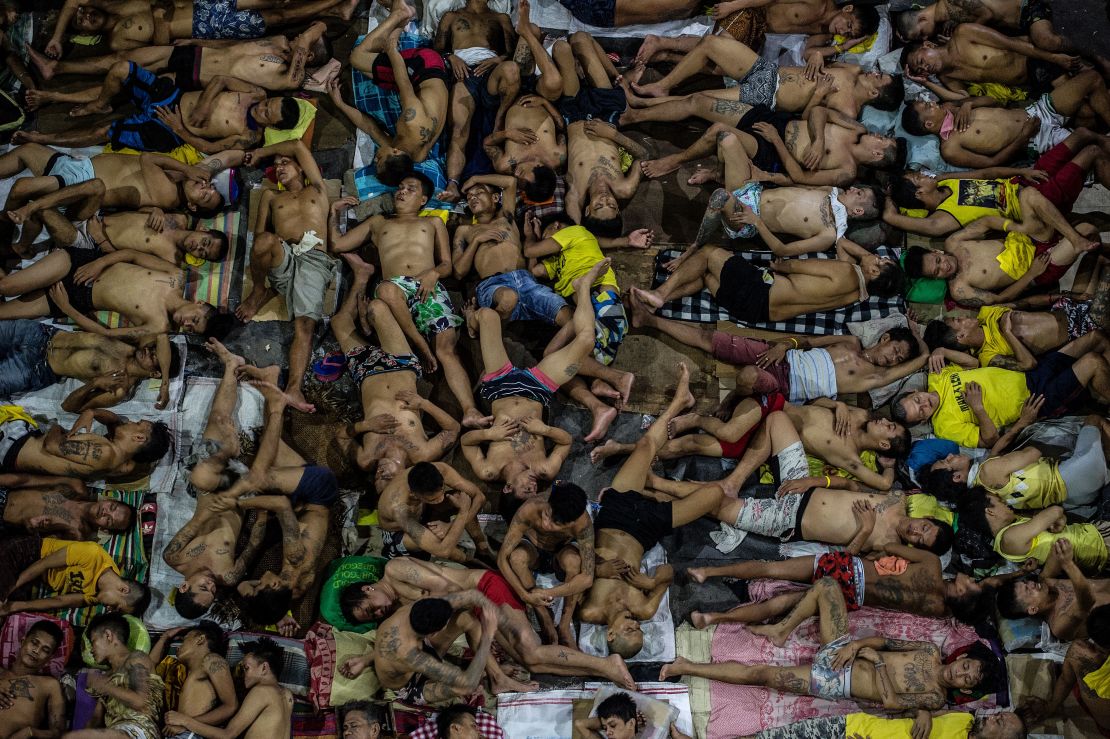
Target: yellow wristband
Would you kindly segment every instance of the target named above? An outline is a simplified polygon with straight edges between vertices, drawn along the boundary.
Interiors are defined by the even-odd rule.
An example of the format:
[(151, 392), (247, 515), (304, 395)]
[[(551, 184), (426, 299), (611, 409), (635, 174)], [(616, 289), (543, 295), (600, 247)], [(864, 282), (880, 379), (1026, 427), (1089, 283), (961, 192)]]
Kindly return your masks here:
[(797, 339), (789, 336), (789, 340), (794, 343), (794, 348), (797, 349), (801, 346), (800, 345)]
[(831, 477), (828, 475), (825, 476), (826, 484), (826, 488), (831, 488)]
[(1003, 221), (1002, 229), (1005, 233), (1009, 231), (1009, 226), (1012, 222), (1008, 219), (1007, 219)]

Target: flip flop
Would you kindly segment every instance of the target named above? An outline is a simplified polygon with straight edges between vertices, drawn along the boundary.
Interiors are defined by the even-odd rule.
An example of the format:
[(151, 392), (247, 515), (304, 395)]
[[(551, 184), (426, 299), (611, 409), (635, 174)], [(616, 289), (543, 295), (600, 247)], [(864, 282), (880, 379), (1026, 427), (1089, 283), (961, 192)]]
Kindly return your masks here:
[(346, 367), (347, 363), (345, 355), (337, 352), (329, 354), (312, 363), (312, 370), (316, 378), (323, 383), (329, 383), (337, 381), (341, 376)]

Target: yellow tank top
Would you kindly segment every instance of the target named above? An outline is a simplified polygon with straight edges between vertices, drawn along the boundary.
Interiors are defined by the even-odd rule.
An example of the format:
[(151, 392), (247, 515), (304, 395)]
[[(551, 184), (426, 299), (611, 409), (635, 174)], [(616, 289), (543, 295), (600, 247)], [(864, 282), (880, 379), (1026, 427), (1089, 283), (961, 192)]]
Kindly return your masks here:
[(992, 487), (982, 480), (982, 468), (993, 459), (999, 459), (995, 457), (985, 461), (979, 469), (975, 482), (990, 492), (1004, 499), (1007, 504), (1016, 509), (1041, 509), (1061, 503), (1066, 499), (1066, 488), (1063, 480), (1059, 473), (1059, 460), (1043, 457), (1028, 467), (1013, 472), (1002, 486)]
[(1106, 545), (1097, 528), (1091, 524), (1070, 524), (1059, 534), (1043, 532), (1034, 537), (1029, 551), (1022, 554), (1010, 554), (1002, 550), (1002, 539), (1006, 531), (1013, 526), (1028, 522), (1029, 518), (1019, 517), (1012, 523), (1000, 530), (994, 540), (994, 550), (1004, 558), (1011, 562), (1020, 563), (1031, 557), (1041, 563), (1045, 563), (1055, 541), (1061, 538), (1069, 540), (1073, 547), (1074, 561), (1082, 567), (1093, 570), (1101, 570), (1106, 563), (1108, 554)]
[(1014, 356), (1013, 350), (1001, 332), (1000, 321), (1005, 314), (1011, 311), (1009, 307), (991, 306), (985, 306), (980, 309), (977, 317), (978, 321), (984, 332), (984, 342), (978, 354), (981, 367), (987, 367), (995, 356)]
[(1101, 667), (1083, 677), (1084, 683), (1101, 698), (1110, 698), (1110, 657)]
[(1033, 262), (1035, 255), (1035, 246), (1027, 235), (1010, 231), (1005, 238), (1003, 251), (999, 253), (996, 259), (1001, 270), (1015, 281), (1019, 279), (1026, 273)]
[(949, 213), (963, 226), (984, 216), (995, 215), (1003, 216), (1018, 220), (1018, 215), (1014, 215), (1014, 211), (1021, 212), (1017, 202), (1017, 185), (1005, 179), (949, 179), (937, 182), (938, 187), (947, 187), (952, 193), (938, 206), (936, 210)]

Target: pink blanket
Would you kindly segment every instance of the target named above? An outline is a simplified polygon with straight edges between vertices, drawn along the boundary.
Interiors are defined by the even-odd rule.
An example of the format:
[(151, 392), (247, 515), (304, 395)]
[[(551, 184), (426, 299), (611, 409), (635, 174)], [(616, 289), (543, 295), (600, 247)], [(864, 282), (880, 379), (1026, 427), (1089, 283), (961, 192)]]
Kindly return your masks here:
[[(710, 681), (711, 709), (707, 739), (722, 739), (753, 734), (765, 729), (788, 724), (812, 717), (845, 714), (859, 710), (859, 705), (850, 701), (834, 701), (782, 693), (762, 688), (733, 685)], [(736, 661), (753, 664), (794, 665), (810, 662), (819, 648), (817, 619), (810, 619), (798, 628), (783, 649), (776, 647), (763, 637), (751, 634), (743, 624), (722, 624), (717, 627), (712, 641), (711, 658), (713, 662)], [(977, 639), (974, 630), (955, 621), (920, 617), (904, 613), (868, 608), (850, 614), (850, 634), (857, 639), (881, 634), (891, 638), (934, 642), (945, 654)], [(754, 579), (748, 587), (753, 601), (764, 600), (774, 594), (795, 588), (796, 584)]]

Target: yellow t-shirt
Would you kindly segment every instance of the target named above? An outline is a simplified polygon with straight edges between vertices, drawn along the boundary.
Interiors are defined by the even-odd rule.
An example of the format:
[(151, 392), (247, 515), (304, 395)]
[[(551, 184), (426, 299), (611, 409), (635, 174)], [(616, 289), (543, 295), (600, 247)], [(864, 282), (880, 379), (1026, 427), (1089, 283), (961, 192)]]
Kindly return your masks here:
[(1084, 683), (1101, 698), (1110, 698), (1110, 657), (1101, 667), (1083, 677)]
[(954, 365), (950, 365), (939, 374), (930, 374), (928, 378), (928, 389), (939, 394), (940, 402), (932, 420), (934, 432), (938, 437), (954, 441), (962, 446), (974, 448), (979, 446), (979, 429), (974, 413), (964, 398), (964, 387), (966, 383), (974, 381), (981, 387), (983, 404), (987, 414), (1000, 431), (1019, 419), (1024, 402), (1030, 395), (1024, 373), (992, 367), (964, 370)]
[[(560, 296), (569, 297), (574, 294), (573, 281), (586, 273), (604, 257), (597, 239), (590, 231), (581, 226), (571, 226), (556, 232), (552, 237), (561, 247), (560, 253), (544, 258), (543, 263), (549, 278), (555, 281), (554, 289)], [(615, 273), (609, 269), (594, 282), (595, 286), (606, 285), (618, 286)]]
[(978, 321), (984, 332), (985, 338), (978, 355), (981, 367), (987, 367), (995, 356), (1015, 356), (1012, 348), (1002, 334), (1000, 324), (1002, 317), (1012, 309), (1008, 307), (992, 306), (985, 306), (980, 309), (977, 317)]
[(40, 556), (45, 557), (62, 548), (66, 548), (66, 567), (47, 570), (43, 578), (52, 590), (59, 594), (83, 593), (86, 604), (96, 603), (97, 583), (102, 574), (109, 569), (120, 575), (116, 564), (102, 547), (97, 542), (73, 542), (52, 538), (43, 538)]
[[(846, 736), (852, 737), (857, 735), (869, 739), (910, 739), (914, 719), (909, 718), (903, 719), (889, 719), (865, 713), (853, 713), (846, 716)], [(967, 739), (975, 718), (972, 713), (951, 713), (933, 718), (929, 739)]]
[(939, 204), (936, 210), (950, 213), (963, 227), (982, 217), (993, 215), (1013, 218), (1020, 209), (1017, 199), (1017, 185), (1005, 179), (950, 179), (937, 182), (938, 187), (946, 187), (951, 191), (951, 195)]
[(1044, 531), (1032, 538), (1029, 552), (1013, 554), (1002, 551), (1002, 542), (1005, 534), (1008, 529), (1030, 521), (1028, 517), (1018, 517), (1014, 522), (1006, 526), (997, 533), (994, 540), (994, 550), (1004, 558), (1015, 563), (1020, 563), (1031, 557), (1043, 565), (1046, 561), (1056, 540), (1065, 539), (1072, 543), (1074, 560), (1082, 568), (1099, 572), (1105, 565), (1110, 554), (1099, 530), (1093, 524), (1085, 523), (1068, 524), (1060, 534)]

